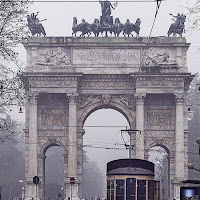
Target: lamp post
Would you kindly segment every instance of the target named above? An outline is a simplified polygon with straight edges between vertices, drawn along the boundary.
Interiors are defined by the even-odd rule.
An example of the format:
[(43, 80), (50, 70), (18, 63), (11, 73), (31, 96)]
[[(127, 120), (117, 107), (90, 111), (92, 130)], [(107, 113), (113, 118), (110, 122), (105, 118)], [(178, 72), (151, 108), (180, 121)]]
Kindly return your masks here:
[(200, 138), (197, 138), (196, 141), (199, 146), (199, 156), (200, 154)]

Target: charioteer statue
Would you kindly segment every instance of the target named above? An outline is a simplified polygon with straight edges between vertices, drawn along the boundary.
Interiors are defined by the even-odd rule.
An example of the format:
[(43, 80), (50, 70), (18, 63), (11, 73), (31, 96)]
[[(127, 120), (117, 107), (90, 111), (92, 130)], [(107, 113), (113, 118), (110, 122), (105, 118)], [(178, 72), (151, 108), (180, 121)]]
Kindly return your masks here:
[(109, 27), (113, 25), (113, 17), (111, 15), (111, 8), (114, 9), (116, 8), (111, 4), (111, 2), (107, 0), (105, 1), (99, 0), (100, 5), (101, 3), (101, 7), (102, 15), (100, 21), (100, 25), (102, 25), (104, 27)]
[(178, 35), (182, 36), (182, 33), (185, 32), (185, 24), (184, 24), (186, 20), (186, 16), (182, 14), (178, 13), (177, 16), (176, 16), (172, 14), (169, 14), (174, 17), (173, 19), (175, 22), (171, 24), (171, 25), (168, 32), (168, 38), (172, 33), (174, 37), (175, 36), (177, 35), (175, 34), (180, 34)]
[(111, 16), (112, 10), (116, 8), (117, 6), (117, 2), (111, 4), (111, 2), (107, 0), (99, 0), (100, 6), (101, 4), (101, 10), (102, 14), (100, 17), (100, 21), (99, 19), (95, 19), (93, 23), (94, 24), (90, 24), (83, 19), (81, 23), (79, 24), (77, 23), (77, 19), (75, 16), (73, 19), (72, 33), (76, 38), (76, 33), (80, 31), (81, 33), (80, 37), (85, 37), (85, 35), (90, 36), (92, 32), (96, 38), (97, 37), (98, 37), (100, 32), (101, 33), (105, 32), (105, 36), (108, 37), (107, 33), (110, 32), (111, 34), (114, 33), (115, 37), (118, 37), (121, 32), (125, 36), (133, 36), (132, 32), (135, 32), (137, 37), (139, 37), (140, 26), (141, 22), (140, 18), (137, 18), (135, 23), (131, 23), (129, 19), (128, 19), (126, 23), (124, 24), (121, 23), (119, 18), (113, 19), (113, 16)]
[(44, 21), (47, 19), (39, 20), (38, 16), (37, 18), (39, 12), (35, 13), (37, 14), (33, 13), (32, 14), (27, 16), (27, 20), (29, 29), (33, 37), (36, 33), (37, 36), (41, 36), (42, 33), (44, 37), (45, 35), (46, 37), (46, 33), (45, 30), (43, 26), (40, 22)]

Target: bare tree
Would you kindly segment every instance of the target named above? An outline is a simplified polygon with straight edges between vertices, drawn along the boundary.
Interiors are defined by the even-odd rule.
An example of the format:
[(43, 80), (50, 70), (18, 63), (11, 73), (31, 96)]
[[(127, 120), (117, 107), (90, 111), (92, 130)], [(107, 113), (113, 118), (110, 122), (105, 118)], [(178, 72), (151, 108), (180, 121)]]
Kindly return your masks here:
[[(0, 109), (1, 107), (0, 114), (0, 132), (1, 136), (3, 133), (8, 137), (3, 137), (9, 139), (13, 132), (13, 127), (7, 118), (1, 117), (4, 116), (7, 109), (12, 109), (12, 106), (22, 106), (24, 103), (24, 86), (21, 81), (23, 72), (22, 67), (22, 63), (19, 62), (17, 50), (18, 45), (26, 41), (29, 35), (28, 30), (26, 23), (27, 10), (29, 5), (29, 0), (1, 0), (0, 3)], [(0, 137), (0, 141), (2, 141), (2, 137)]]
[(184, 7), (186, 10), (187, 20), (189, 23), (188, 31), (189, 29), (189, 31), (198, 30), (199, 32), (200, 28), (200, 0), (183, 0), (181, 1), (182, 7)]

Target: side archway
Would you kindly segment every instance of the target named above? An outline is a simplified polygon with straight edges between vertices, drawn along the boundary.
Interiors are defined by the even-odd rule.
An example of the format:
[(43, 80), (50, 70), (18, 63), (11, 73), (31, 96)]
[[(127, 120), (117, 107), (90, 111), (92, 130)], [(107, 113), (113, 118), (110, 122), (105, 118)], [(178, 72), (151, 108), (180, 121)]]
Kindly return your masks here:
[(174, 191), (173, 190), (173, 183), (172, 185), (174, 178), (174, 161), (173, 156), (170, 156), (174, 153), (172, 148), (170, 148), (169, 144), (152, 142), (148, 147), (146, 150), (145, 155), (146, 159), (147, 159), (155, 164), (155, 178), (160, 184), (160, 191), (161, 189), (160, 196), (161, 199), (166, 199), (170, 196), (170, 192)]
[[(39, 165), (38, 166), (38, 175), (40, 179), (41, 184), (39, 184), (38, 189), (39, 196), (44, 197), (48, 197), (47, 194), (47, 190), (49, 190), (51, 191), (50, 187), (54, 188), (55, 191), (59, 191), (56, 193), (61, 193), (64, 198), (66, 195), (66, 186), (64, 182), (67, 178), (68, 158), (68, 147), (63, 144), (60, 142), (55, 140), (51, 140), (42, 145), (40, 149), (39, 148), (38, 161)], [(47, 176), (47, 170), (51, 164), (48, 164), (51, 162), (47, 160), (47, 153), (48, 151), (53, 149), (53, 147), (55, 152), (55, 147), (59, 147), (60, 150), (57, 149), (56, 152), (59, 156), (60, 157), (62, 156), (62, 158), (60, 158), (59, 164), (60, 164), (59, 169), (63, 168), (63, 171), (58, 173), (63, 173), (62, 175), (63, 179), (63, 183), (60, 182), (60, 184), (56, 183), (52, 183), (49, 185), (48, 183), (48, 189), (46, 183), (46, 181), (48, 177)], [(56, 160), (58, 159), (56, 156)], [(61, 161), (62, 161), (61, 164), (60, 161)], [(48, 173), (48, 174), (52, 174), (50, 173)], [(64, 177), (63, 175), (64, 173)]]

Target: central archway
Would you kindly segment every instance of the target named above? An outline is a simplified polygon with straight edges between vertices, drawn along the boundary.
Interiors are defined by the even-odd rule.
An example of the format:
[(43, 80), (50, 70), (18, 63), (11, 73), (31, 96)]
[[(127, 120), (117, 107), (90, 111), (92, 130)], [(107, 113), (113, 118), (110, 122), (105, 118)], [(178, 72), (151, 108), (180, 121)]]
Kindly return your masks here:
[(99, 196), (101, 198), (106, 198), (106, 165), (108, 162), (116, 159), (127, 158), (129, 157), (128, 153), (130, 152), (126, 149), (125, 144), (128, 145), (130, 144), (130, 137), (127, 132), (122, 134), (121, 133), (121, 129), (129, 129), (129, 125), (124, 115), (123, 116), (120, 112), (113, 109), (106, 109), (101, 108), (90, 113), (84, 122), (84, 127), (85, 133), (83, 137), (83, 150), (84, 154), (83, 159), (83, 197), (88, 199), (95, 198), (95, 196)]

